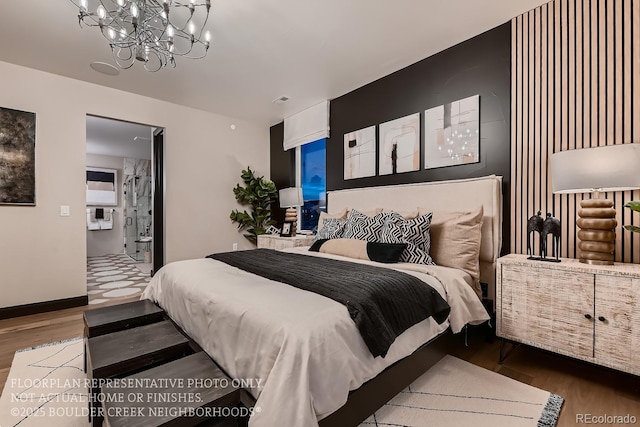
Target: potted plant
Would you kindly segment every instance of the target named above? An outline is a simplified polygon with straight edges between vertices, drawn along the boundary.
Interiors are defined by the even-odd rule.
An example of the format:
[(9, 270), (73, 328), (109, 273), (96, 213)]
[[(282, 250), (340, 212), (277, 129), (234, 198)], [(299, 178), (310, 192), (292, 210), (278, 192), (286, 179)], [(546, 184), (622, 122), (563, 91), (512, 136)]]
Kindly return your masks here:
[(244, 237), (256, 245), (257, 241), (257, 236), (266, 233), (266, 229), (271, 225), (276, 223), (271, 217), (271, 210), (270, 205), (276, 200), (277, 192), (275, 185), (272, 181), (261, 176), (256, 176), (249, 166), (246, 170), (242, 170), (241, 177), (244, 185), (237, 184), (233, 190), (236, 200), (243, 205), (250, 205), (250, 211), (244, 210), (242, 212), (236, 209), (231, 212), (230, 217), (231, 220), (238, 223), (238, 229), (246, 231)]
[[(623, 206), (629, 208), (634, 211), (639, 212), (640, 212), (640, 201), (631, 201), (626, 204)], [(624, 225), (624, 228), (629, 231), (640, 233), (640, 227), (632, 225)]]

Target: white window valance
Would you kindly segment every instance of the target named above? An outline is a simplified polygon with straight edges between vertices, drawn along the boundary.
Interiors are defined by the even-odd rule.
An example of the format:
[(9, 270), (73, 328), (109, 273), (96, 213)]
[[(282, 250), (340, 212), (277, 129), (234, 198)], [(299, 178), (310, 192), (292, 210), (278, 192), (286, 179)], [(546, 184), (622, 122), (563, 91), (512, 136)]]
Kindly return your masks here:
[(284, 119), (284, 137), (283, 146), (285, 151), (320, 139), (329, 137), (329, 101), (324, 101), (289, 117)]

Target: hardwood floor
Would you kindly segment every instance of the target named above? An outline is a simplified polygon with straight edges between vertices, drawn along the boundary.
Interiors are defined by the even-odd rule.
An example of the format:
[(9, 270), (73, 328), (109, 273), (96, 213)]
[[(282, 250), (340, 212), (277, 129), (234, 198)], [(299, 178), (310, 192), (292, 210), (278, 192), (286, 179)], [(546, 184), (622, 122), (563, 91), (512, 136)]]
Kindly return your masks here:
[[(477, 330), (472, 330), (469, 334), (469, 346), (465, 348), (463, 335), (447, 337), (447, 347), (450, 354), (485, 368), (502, 374), (528, 384), (563, 396), (565, 400), (558, 427), (576, 426), (576, 414), (636, 416), (636, 426), (640, 421), (640, 378), (610, 370), (524, 346), (517, 348), (501, 366), (498, 362), (499, 340), (489, 344), (485, 342), (482, 334)], [(0, 321), (0, 390), (3, 389), (15, 351), (19, 349), (83, 335), (82, 313), (90, 307), (86, 306)], [(137, 298), (116, 301), (120, 304)]]
[(79, 307), (15, 318), (0, 320), (0, 392), (4, 387), (15, 352), (20, 349), (75, 337), (82, 336), (84, 331), (83, 320), (83, 312), (89, 309), (138, 300), (139, 296), (131, 298), (112, 299), (102, 304)]

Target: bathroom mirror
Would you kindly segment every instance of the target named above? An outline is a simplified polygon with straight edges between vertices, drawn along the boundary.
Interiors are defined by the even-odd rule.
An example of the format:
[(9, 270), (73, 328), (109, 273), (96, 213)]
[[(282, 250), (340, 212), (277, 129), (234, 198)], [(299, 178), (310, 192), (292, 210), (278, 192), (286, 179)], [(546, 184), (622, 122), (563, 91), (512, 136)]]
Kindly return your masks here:
[(86, 167), (86, 204), (89, 206), (117, 206), (117, 170), (100, 168)]

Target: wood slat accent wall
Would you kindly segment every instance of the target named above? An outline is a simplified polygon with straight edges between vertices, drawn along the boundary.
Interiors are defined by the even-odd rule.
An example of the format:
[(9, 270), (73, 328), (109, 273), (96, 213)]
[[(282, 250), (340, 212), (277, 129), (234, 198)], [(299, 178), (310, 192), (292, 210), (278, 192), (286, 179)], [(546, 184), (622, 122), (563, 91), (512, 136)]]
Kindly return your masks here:
[[(575, 222), (580, 201), (589, 195), (556, 195), (552, 194), (549, 159), (554, 152), (571, 149), (628, 143), (640, 143), (640, 0), (554, 0), (512, 20), (511, 184), (511, 252), (526, 253), (527, 219), (539, 210), (551, 213), (562, 222), (561, 256), (575, 258), (578, 240)], [(640, 200), (640, 191), (606, 193), (607, 198), (614, 201), (618, 222), (616, 245), (616, 261), (640, 263), (640, 235), (623, 230), (621, 224), (640, 224), (640, 215), (622, 207), (630, 200)]]

